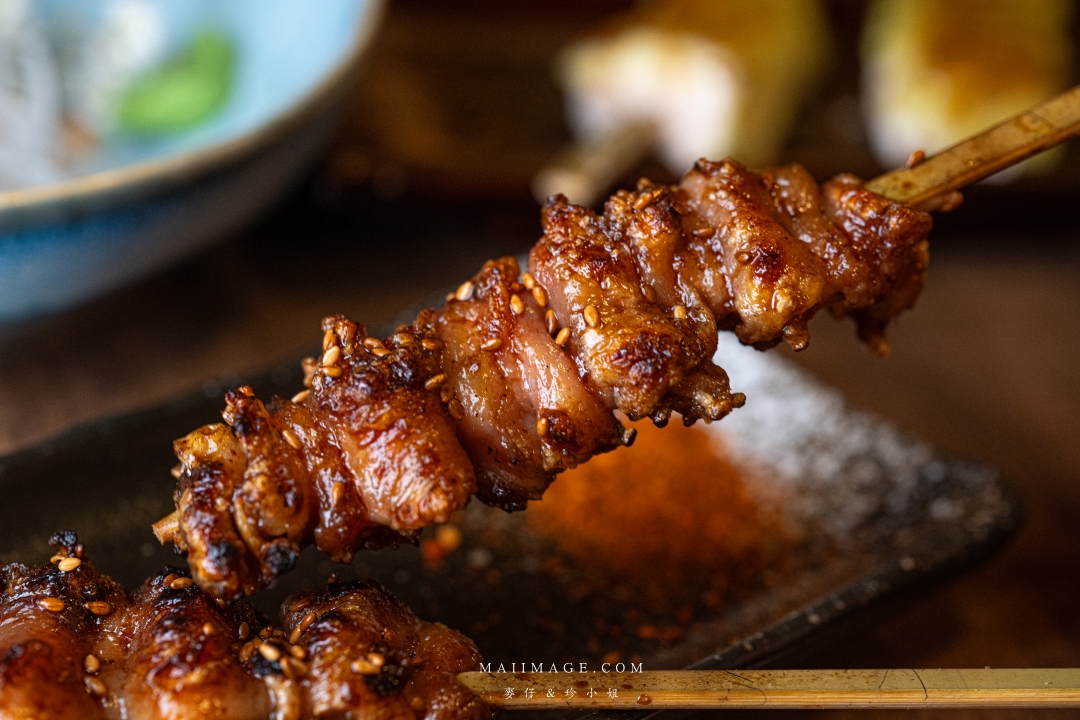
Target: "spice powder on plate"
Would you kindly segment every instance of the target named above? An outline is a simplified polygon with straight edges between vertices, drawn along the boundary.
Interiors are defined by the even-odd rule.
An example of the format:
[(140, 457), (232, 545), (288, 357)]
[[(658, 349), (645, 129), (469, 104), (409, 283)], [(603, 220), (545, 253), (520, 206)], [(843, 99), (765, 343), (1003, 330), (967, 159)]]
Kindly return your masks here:
[(779, 568), (798, 540), (776, 512), (763, 510), (747, 490), (753, 475), (724, 455), (717, 439), (696, 427), (685, 427), (674, 418), (667, 428), (660, 430), (647, 421), (634, 424), (639, 433), (633, 447), (595, 457), (588, 463), (563, 474), (526, 513), (531, 528), (549, 539), (579, 567), (600, 568), (604, 574), (658, 590), (705, 584), (726, 594), (758, 579), (767, 568)]

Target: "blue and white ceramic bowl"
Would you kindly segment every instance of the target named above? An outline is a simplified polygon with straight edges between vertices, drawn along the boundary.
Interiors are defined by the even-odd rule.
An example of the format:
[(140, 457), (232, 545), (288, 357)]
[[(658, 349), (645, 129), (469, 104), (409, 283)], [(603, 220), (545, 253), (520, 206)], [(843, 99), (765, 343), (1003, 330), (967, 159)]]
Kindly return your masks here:
[[(210, 120), (187, 132), (162, 141), (107, 144), (94, 172), (52, 184), (0, 192), (0, 323), (69, 307), (171, 263), (242, 227), (284, 194), (312, 162), (324, 144), (378, 22), (384, 4), (377, 0), (157, 0), (171, 37), (182, 37), (200, 25), (224, 28), (237, 46), (234, 85), (224, 107)], [(70, 5), (94, 5), (88, 0), (50, 0), (43, 7)]]

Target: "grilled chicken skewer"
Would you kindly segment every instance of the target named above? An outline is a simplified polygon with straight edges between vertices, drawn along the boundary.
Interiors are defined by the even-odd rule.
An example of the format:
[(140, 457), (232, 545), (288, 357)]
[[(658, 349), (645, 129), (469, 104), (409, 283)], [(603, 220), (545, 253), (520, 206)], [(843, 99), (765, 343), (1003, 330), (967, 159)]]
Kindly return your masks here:
[(490, 709), (455, 679), (458, 672), (479, 668), (480, 656), (470, 639), (437, 623), (424, 623), (385, 589), (371, 582), (334, 583), (322, 591), (291, 596), (282, 608), (283, 631), (269, 626), (248, 603), (221, 601), (199, 590), (184, 570), (164, 568), (131, 594), (96, 569), (73, 533), (59, 533), (50, 541), (58, 550), (48, 565), (0, 565), (0, 720), (31, 718), (38, 720), (127, 718), (133, 720), (225, 719), (242, 720), (300, 720), (351, 717), (386, 717), (434, 720), (486, 720)]
[(174, 444), (179, 459), (176, 513), (156, 525), (159, 538), (186, 550), (194, 579), (205, 590), (223, 599), (252, 594), (292, 567), (303, 546), (313, 542), (338, 561), (348, 561), (355, 550), (412, 541), (428, 525), (444, 522), (475, 493), (488, 504), (515, 511), (540, 496), (558, 472), (633, 440), (614, 413), (663, 425), (674, 411), (687, 423), (718, 420), (744, 401), (713, 362), (717, 329), (733, 330), (743, 342), (763, 350), (785, 340), (798, 350), (808, 343), (807, 321), (821, 308), (852, 317), (872, 349), (885, 352), (884, 329), (891, 318), (913, 304), (923, 284), (928, 260), (929, 214), (869, 192), (851, 175), (819, 185), (797, 164), (755, 174), (734, 161), (702, 160), (674, 187), (641, 181), (635, 191), (618, 191), (600, 215), (555, 196), (542, 209), (543, 236), (531, 252), (527, 273), (510, 257), (489, 262), (435, 311), (428, 310), (384, 340), (368, 337), (363, 327), (337, 315), (323, 320), (323, 354), (305, 362), (307, 391), (264, 405), (247, 387), (226, 394), (225, 424), (204, 426)]
[(808, 344), (807, 322), (821, 308), (853, 318), (863, 339), (879, 354), (888, 351), (883, 330), (892, 318), (913, 305), (925, 281), (931, 220), (924, 210), (954, 209), (960, 202), (959, 189), (1080, 134), (1080, 86), (939, 153), (868, 182), (843, 174), (819, 188), (798, 164), (754, 174), (734, 161), (699, 161), (677, 186), (664, 187), (642, 180), (634, 192), (618, 191), (599, 216), (556, 195), (543, 208), (543, 236), (530, 255), (529, 272), (521, 275), (513, 258), (490, 262), (438, 311), (428, 311), (384, 341), (366, 337), (362, 327), (338, 317), (324, 319), (324, 354), (307, 362), (309, 390), (266, 407), (244, 390), (227, 395), (226, 423), (199, 429), (175, 444), (180, 460), (177, 511), (154, 525), (159, 539), (186, 549), (194, 578), (207, 592), (227, 598), (257, 591), (292, 566), (302, 546), (313, 542), (337, 560), (347, 561), (354, 550), (413, 540), (423, 526), (444, 521), (476, 492), (483, 501), (512, 511), (539, 497), (557, 472), (633, 439), (611, 412), (664, 424), (674, 410), (687, 422), (717, 420), (746, 399), (730, 390), (725, 372), (711, 363), (716, 329), (733, 330), (743, 342), (763, 350), (785, 339), (797, 351)]

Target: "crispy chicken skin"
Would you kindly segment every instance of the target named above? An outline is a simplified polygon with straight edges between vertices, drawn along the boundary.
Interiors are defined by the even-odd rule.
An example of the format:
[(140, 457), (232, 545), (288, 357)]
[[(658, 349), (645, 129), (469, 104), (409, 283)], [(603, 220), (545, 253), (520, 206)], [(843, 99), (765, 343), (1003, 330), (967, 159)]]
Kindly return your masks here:
[(393, 545), (412, 539), (425, 526), (444, 521), (474, 493), (476, 481), (472, 464), (458, 441), (455, 424), (437, 394), (425, 387), (440, 367), (426, 314), (413, 328), (403, 327), (384, 342), (365, 337), (363, 328), (337, 315), (324, 320), (324, 350), (319, 362), (310, 363), (309, 391), (291, 400), (277, 398), (267, 407), (246, 387), (226, 395), (225, 425), (207, 425), (174, 443), (182, 468), (176, 495), (179, 518), (178, 540), (201, 587), (217, 596), (229, 598), (254, 593), (293, 566), (302, 547), (313, 542), (338, 561), (348, 561), (357, 548)]
[(851, 175), (841, 175), (821, 186), (825, 214), (842, 232), (854, 252), (868, 267), (862, 281), (863, 294), (849, 298), (845, 291), (844, 303), (830, 306), (836, 315), (850, 314), (856, 321), (860, 336), (878, 354), (888, 353), (885, 330), (889, 322), (900, 313), (913, 307), (925, 283), (929, 262), (928, 236), (933, 222), (928, 214), (903, 204), (894, 202), (866, 190), (859, 179)]
[(318, 718), (357, 718), (361, 717), (372, 718), (454, 717), (464, 720), (482, 720), (490, 715), (489, 708), (455, 678), (462, 669), (479, 667), (481, 657), (471, 641), (441, 624), (422, 622), (402, 602), (374, 582), (334, 583), (321, 592), (299, 594), (288, 599), (282, 609), (283, 626), (289, 639), (304, 650), (310, 673), (293, 681), (287, 692), (298, 693), (307, 699), (306, 716)]
[(83, 556), (83, 549), (73, 533), (59, 533), (49, 541), (57, 550), (54, 562), (44, 565), (28, 566), (15, 563), (0, 567), (0, 720), (90, 720), (106, 717), (94, 691), (97, 687), (94, 679), (85, 671), (83, 658), (88, 654), (101, 627), (102, 617), (93, 611), (126, 606), (127, 600), (123, 587), (97, 572), (93, 563)]
[(479, 497), (486, 502), (509, 509), (523, 509), (528, 499), (538, 499), (558, 471), (575, 466), (597, 453), (619, 446), (624, 430), (600, 397), (590, 388), (570, 356), (555, 341), (545, 325), (546, 299), (543, 307), (519, 281), (520, 269), (513, 257), (487, 262), (460, 294), (434, 317), (435, 332), (442, 344), (442, 366), (447, 378), (440, 391), (447, 399), (449, 411), (458, 423), (459, 438), (476, 467)]
[(599, 214), (554, 195), (542, 210), (543, 235), (530, 253), (526, 273), (512, 257), (490, 261), (436, 310), (427, 311), (383, 341), (365, 337), (364, 328), (339, 316), (324, 319), (323, 353), (305, 362), (307, 392), (264, 405), (246, 388), (227, 394), (226, 424), (203, 427), (175, 443), (182, 467), (177, 493), (177, 531), (164, 534), (187, 551), (194, 578), (204, 590), (225, 599), (255, 592), (291, 567), (303, 546), (313, 542), (337, 560), (347, 561), (356, 549), (413, 541), (421, 527), (444, 521), (475, 492), (482, 501), (511, 511), (542, 495), (557, 473), (634, 439), (613, 413), (664, 424), (674, 411), (687, 423), (719, 420), (746, 400), (712, 362), (718, 329), (734, 331), (743, 342), (763, 350), (785, 340), (797, 351), (809, 343), (808, 321), (821, 309), (852, 317), (872, 350), (887, 352), (883, 329), (894, 316), (913, 305), (925, 281), (930, 215), (868, 192), (854, 176), (841, 176), (820, 186), (797, 164), (754, 173), (733, 160), (699, 161), (676, 186), (659, 186), (643, 179), (634, 191), (619, 190)]
[[(610, 409), (617, 409), (635, 420), (647, 416), (662, 424), (675, 409), (690, 423), (699, 418), (716, 421), (732, 410), (732, 400), (726, 374), (710, 362), (716, 345), (714, 317), (689, 289), (685, 292), (679, 271), (670, 265), (682, 244), (678, 220), (664, 189), (658, 187), (659, 198), (636, 212), (635, 201), (618, 195), (609, 202), (609, 216), (599, 217), (587, 209), (570, 204), (560, 195), (548, 202), (543, 211), (544, 235), (530, 253), (529, 270), (546, 291), (556, 318), (571, 331), (565, 345), (594, 384)], [(656, 265), (668, 266), (651, 272), (654, 257)]]
[(178, 720), (256, 720), (269, 717), (273, 705), (264, 683), (243, 667), (238, 657), (242, 635), (257, 632), (262, 625), (252, 607), (240, 601), (220, 604), (193, 584), (185, 571), (165, 567), (132, 593), (129, 604), (105, 617), (92, 651), (102, 665), (98, 675), (119, 717)]
[(55, 536), (58, 553), (49, 564), (30, 567), (13, 563), (0, 569), (0, 720), (215, 720), (301, 720), (393, 717), (397, 720), (483, 720), (491, 715), (488, 707), (455, 680), (458, 673), (477, 668), (481, 657), (471, 640), (441, 625), (423, 622), (387, 591), (375, 583), (332, 584), (326, 590), (291, 598), (282, 609), (286, 630), (272, 628), (245, 601), (222, 602), (199, 589), (182, 569), (164, 568), (130, 594), (109, 578), (98, 573), (72, 532)]
[(771, 191), (771, 175), (752, 173), (734, 161), (717, 162), (699, 161), (680, 183), (679, 192), (685, 199), (694, 237), (705, 246), (704, 256), (718, 265), (731, 294), (730, 311), (733, 315), (728, 321), (742, 342), (761, 349), (769, 348), (786, 338), (796, 350), (804, 348), (808, 342), (807, 322), (822, 304), (828, 291), (825, 268), (817, 260), (808, 244), (791, 235), (781, 222)]
[[(696, 271), (721, 328), (732, 327), (743, 342), (764, 349), (784, 339), (799, 351), (810, 342), (806, 323), (823, 306), (838, 316), (852, 315), (861, 336), (877, 354), (888, 353), (884, 330), (891, 319), (914, 304), (924, 284), (929, 260), (928, 235), (933, 225), (929, 214), (869, 192), (853, 175), (841, 175), (820, 187), (797, 163), (754, 174), (732, 159), (714, 163), (702, 160), (683, 178), (678, 189), (689, 211), (683, 221), (691, 230), (691, 242), (705, 245), (696, 255), (700, 266)], [(725, 295), (715, 278), (727, 278)]]

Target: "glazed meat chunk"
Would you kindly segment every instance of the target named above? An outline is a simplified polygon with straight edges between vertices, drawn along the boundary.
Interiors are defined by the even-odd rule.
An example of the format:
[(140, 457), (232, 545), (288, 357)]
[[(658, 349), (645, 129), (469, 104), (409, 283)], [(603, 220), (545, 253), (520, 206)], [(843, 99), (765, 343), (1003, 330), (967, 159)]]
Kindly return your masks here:
[[(648, 416), (663, 424), (674, 410), (682, 411), (689, 422), (700, 417), (715, 421), (730, 411), (733, 404), (726, 374), (712, 366), (708, 343), (702, 343), (694, 325), (699, 322), (667, 287), (662, 290), (676, 303), (666, 308), (652, 285), (643, 282), (629, 244), (612, 232), (606, 219), (556, 196), (545, 206), (543, 216), (544, 235), (530, 253), (530, 272), (547, 293), (557, 322), (569, 330), (565, 343), (608, 407), (621, 411), (634, 420)], [(694, 388), (689, 392), (681, 385), (685, 379)]]
[(624, 430), (549, 331), (550, 312), (544, 290), (528, 278), (532, 291), (519, 281), (519, 264), (511, 257), (487, 263), (434, 318), (435, 332), (443, 347), (442, 361), (447, 380), (440, 391), (458, 425), (459, 436), (476, 469), (479, 497), (486, 502), (507, 509), (523, 509), (528, 499), (538, 499), (557, 473), (621, 443)]
[(464, 506), (476, 487), (473, 466), (457, 439), (454, 423), (430, 385), (438, 367), (434, 340), (418, 329), (404, 327), (384, 341), (365, 337), (362, 328), (339, 316), (324, 320), (324, 352), (307, 366), (309, 389), (292, 400), (276, 399), (268, 408), (246, 387), (226, 395), (225, 425), (208, 425), (175, 442), (175, 450), (180, 461), (176, 527), (164, 529), (187, 553), (197, 582), (212, 594), (229, 598), (256, 592), (279, 575), (291, 569), (303, 546), (313, 541), (339, 561), (347, 561), (357, 548), (391, 545), (412, 539), (423, 527), (447, 520), (451, 512)]
[(91, 720), (105, 717), (100, 699), (105, 693), (103, 686), (88, 670), (85, 662), (105, 615), (128, 604), (124, 590), (109, 578), (99, 574), (73, 533), (58, 533), (49, 542), (57, 551), (50, 563), (36, 566), (13, 564), (0, 567), (0, 720)]
[(473, 642), (441, 624), (421, 622), (405, 605), (376, 583), (333, 584), (324, 591), (292, 597), (281, 610), (286, 629), (272, 628), (247, 602), (219, 600), (201, 590), (183, 569), (163, 568), (130, 595), (112, 579), (98, 573), (72, 532), (59, 534), (52, 540), (58, 551), (49, 564), (34, 566), (14, 564), (0, 568), (0, 720), (339, 720), (343, 718), (394, 718), (398, 720), (487, 720), (491, 709), (456, 680), (457, 673), (478, 669), (481, 658)]
[(293, 646), (303, 648), (309, 673), (294, 680), (291, 689), (303, 698), (304, 717), (321, 718), (358, 717), (389, 718), (451, 718), (458, 720), (483, 720), (490, 716), (490, 709), (455, 679), (458, 673), (479, 668), (481, 657), (471, 640), (441, 624), (421, 622), (408, 607), (376, 583), (358, 582), (332, 584), (323, 591), (293, 596), (281, 609), (285, 632)]
[(786, 340), (795, 351), (808, 347), (810, 319), (821, 309), (853, 318), (863, 339), (880, 355), (887, 351), (884, 329), (895, 316), (913, 305), (925, 281), (931, 220), (926, 213), (874, 194), (852, 176), (841, 176), (820, 186), (797, 164), (754, 173), (731, 158), (715, 162), (702, 159), (673, 187), (642, 180), (634, 191), (620, 190), (607, 201), (602, 215), (553, 195), (541, 211), (542, 237), (531, 250), (524, 274), (514, 258), (491, 260), (436, 310), (424, 310), (411, 327), (402, 326), (385, 342), (365, 336), (363, 328), (339, 316), (325, 319), (322, 355), (305, 361), (308, 391), (263, 405), (247, 387), (227, 395), (226, 425), (208, 425), (175, 443), (181, 466), (175, 513), (157, 525), (158, 535), (187, 551), (194, 578), (207, 591), (225, 599), (256, 591), (291, 568), (302, 547), (312, 541), (338, 561), (348, 561), (355, 550), (413, 541), (422, 527), (445, 521), (475, 493), (484, 503), (515, 511), (540, 497), (558, 473), (634, 439), (617, 415), (665, 424), (674, 412), (686, 423), (718, 420), (747, 401), (713, 360), (719, 330), (733, 330), (744, 343), (763, 350)]

